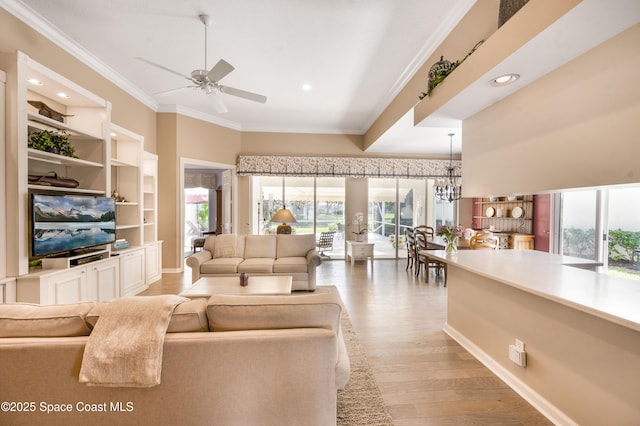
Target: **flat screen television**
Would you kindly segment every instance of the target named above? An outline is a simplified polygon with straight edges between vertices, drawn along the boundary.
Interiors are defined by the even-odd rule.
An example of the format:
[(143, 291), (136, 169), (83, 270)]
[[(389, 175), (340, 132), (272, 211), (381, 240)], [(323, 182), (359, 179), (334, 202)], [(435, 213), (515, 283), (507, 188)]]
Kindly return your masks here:
[(54, 195), (32, 194), (32, 256), (45, 256), (67, 252), (71, 255), (83, 249), (115, 242), (116, 214), (115, 198), (81, 195)]

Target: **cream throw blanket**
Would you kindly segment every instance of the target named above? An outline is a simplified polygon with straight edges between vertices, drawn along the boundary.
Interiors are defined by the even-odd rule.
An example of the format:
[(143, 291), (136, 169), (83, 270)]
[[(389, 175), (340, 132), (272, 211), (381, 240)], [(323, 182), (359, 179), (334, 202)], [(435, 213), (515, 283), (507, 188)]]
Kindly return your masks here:
[(119, 387), (152, 387), (160, 384), (164, 339), (173, 311), (177, 305), (190, 299), (174, 295), (162, 295), (160, 296), (136, 296), (113, 300), (100, 316), (86, 344), (80, 372), (79, 381), (92, 386)]

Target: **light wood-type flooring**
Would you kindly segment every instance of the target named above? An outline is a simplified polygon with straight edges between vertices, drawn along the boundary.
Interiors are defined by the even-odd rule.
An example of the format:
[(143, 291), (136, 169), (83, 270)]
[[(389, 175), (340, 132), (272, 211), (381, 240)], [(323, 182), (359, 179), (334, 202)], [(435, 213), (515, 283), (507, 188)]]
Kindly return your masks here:
[[(324, 261), (317, 271), (317, 285), (334, 285), (338, 288), (356, 332), (365, 349), (367, 357), (395, 425), (545, 425), (552, 424), (451, 338), (442, 331), (446, 318), (447, 289), (432, 274), (429, 285), (424, 282), (424, 277), (416, 278), (411, 271), (405, 272), (405, 260), (376, 260), (372, 269), (370, 262), (356, 262), (354, 267), (342, 260)], [(165, 274), (142, 295), (177, 293), (191, 285), (189, 267), (184, 274)]]

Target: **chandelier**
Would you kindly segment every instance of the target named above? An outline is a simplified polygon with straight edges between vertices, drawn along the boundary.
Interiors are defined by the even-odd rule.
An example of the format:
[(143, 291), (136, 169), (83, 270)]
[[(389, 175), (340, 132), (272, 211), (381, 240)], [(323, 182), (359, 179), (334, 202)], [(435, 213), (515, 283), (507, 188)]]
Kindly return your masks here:
[(446, 177), (436, 179), (434, 185), (435, 195), (437, 199), (449, 202), (460, 199), (462, 194), (462, 188), (458, 178), (455, 174), (455, 168), (453, 167), (452, 148), (452, 140), (454, 133), (447, 134), (450, 138), (450, 158), (449, 167), (447, 167), (447, 173)]

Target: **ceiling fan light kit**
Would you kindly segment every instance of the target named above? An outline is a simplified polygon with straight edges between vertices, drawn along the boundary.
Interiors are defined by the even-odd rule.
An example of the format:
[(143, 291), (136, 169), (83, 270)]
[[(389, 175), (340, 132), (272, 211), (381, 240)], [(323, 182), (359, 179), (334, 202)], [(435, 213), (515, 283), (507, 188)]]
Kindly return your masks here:
[(207, 29), (211, 24), (211, 20), (209, 16), (204, 14), (197, 15), (205, 28), (205, 48), (204, 69), (194, 69), (189, 76), (148, 60), (138, 56), (136, 59), (166, 71), (177, 75), (191, 81), (194, 85), (186, 86), (157, 93), (154, 95), (164, 95), (183, 90), (192, 88), (199, 89), (207, 95), (212, 95), (213, 105), (218, 113), (223, 113), (228, 111), (222, 99), (222, 94), (226, 94), (261, 103), (266, 103), (266, 96), (227, 86), (221, 85), (219, 82), (236, 68), (223, 59), (220, 59), (213, 68), (207, 71)]

